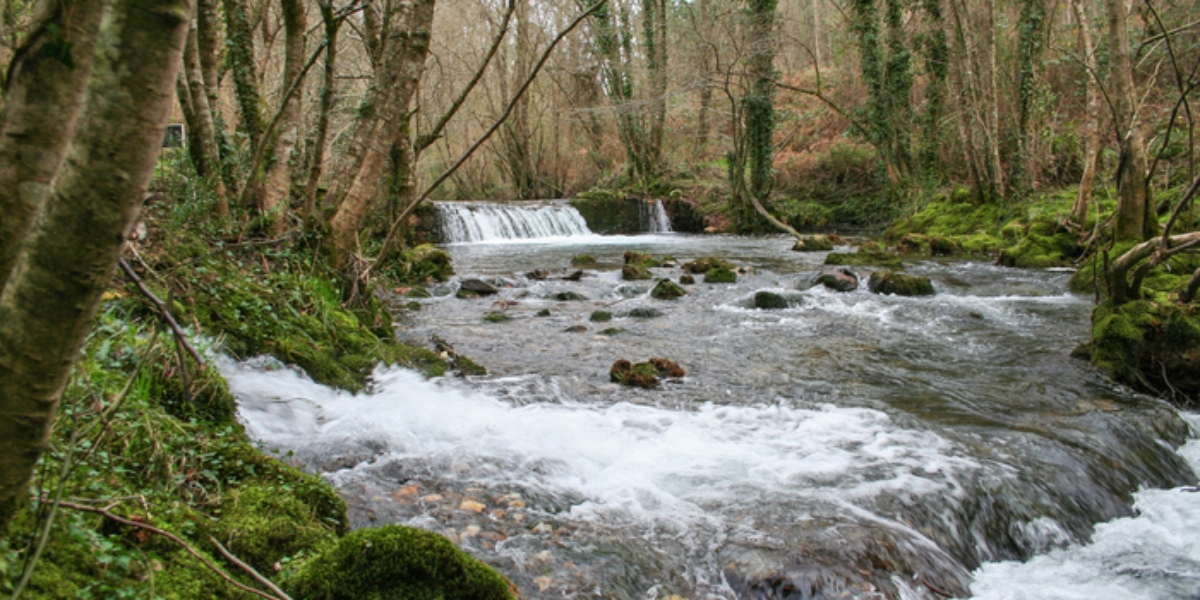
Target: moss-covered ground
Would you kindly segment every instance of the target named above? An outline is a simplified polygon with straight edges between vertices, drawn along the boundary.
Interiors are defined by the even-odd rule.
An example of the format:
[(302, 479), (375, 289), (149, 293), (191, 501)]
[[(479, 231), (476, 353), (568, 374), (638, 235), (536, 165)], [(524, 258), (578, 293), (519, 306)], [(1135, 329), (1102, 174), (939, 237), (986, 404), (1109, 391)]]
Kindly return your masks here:
[[(235, 401), (216, 369), (184, 357), (152, 304), (124, 274), (114, 279), (65, 392), (49, 445), (30, 486), (30, 497), (0, 541), (0, 595), (10, 596), (22, 585), (21, 598), (177, 598), (257, 598), (228, 581), (267, 591), (219, 550), (218, 544), (298, 599), (307, 597), (314, 571), (335, 563), (346, 586), (339, 598), (513, 598), (503, 578), (432, 533), (359, 532), (347, 539), (346, 506), (329, 484), (288, 464), (287, 457), (262, 454), (235, 418)], [(439, 376), (450, 366), (435, 352), (394, 342), (388, 308), (367, 289), (353, 308), (342, 302), (344, 287), (322, 258), (315, 242), (298, 237), (258, 241), (242, 239), (236, 220), (216, 222), (201, 190), (178, 181), (163, 187), (148, 207), (127, 260), (187, 331), (188, 342), (209, 358), (222, 351), (240, 359), (265, 353), (305, 369), (315, 380), (350, 390), (360, 390), (376, 364), (399, 364)], [(405, 252), (395, 269), (411, 284), (439, 279), (449, 266), (433, 247)], [(339, 562), (352, 540), (376, 538), (389, 542), (375, 551), (377, 561)], [(355, 592), (380, 569), (402, 578), (380, 581), (371, 592)], [(128, 522), (149, 525), (178, 539), (102, 515), (103, 510)], [(376, 286), (400, 285), (400, 280), (378, 280)], [(421, 567), (402, 572), (401, 563)]]

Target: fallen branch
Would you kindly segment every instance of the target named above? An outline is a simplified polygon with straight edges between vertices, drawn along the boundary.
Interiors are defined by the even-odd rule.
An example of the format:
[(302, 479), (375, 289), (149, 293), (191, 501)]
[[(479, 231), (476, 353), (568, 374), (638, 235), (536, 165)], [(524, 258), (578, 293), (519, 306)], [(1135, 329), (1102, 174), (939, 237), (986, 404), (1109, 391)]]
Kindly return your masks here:
[(209, 539), (217, 548), (222, 555), (228, 560), (243, 570), (261, 584), (265, 586), (278, 596), (281, 600), (292, 600), (289, 596), (279, 588), (272, 582), (260, 574), (252, 567), (239, 559), (229, 551), (213, 537), (211, 535)]
[[(166, 538), (174, 542), (200, 561), (209, 569), (227, 582), (241, 590), (271, 600), (292, 600), (285, 595), (272, 595), (238, 582), (184, 540), (173, 534), (149, 524), (124, 518), (111, 512), (107, 508), (98, 508), (59, 500), (56, 504), (64, 508), (101, 515), (108, 519), (127, 526), (143, 529)], [(272, 588), (277, 589), (272, 584)]]
[(1183, 293), (1180, 298), (1181, 302), (1186, 304), (1191, 302), (1196, 297), (1197, 291), (1200, 291), (1200, 269), (1197, 269), (1190, 279)]
[(122, 257), (118, 262), (125, 274), (131, 278), (141, 293), (147, 297), (156, 307), (164, 320), (171, 328), (179, 344), (181, 344), (202, 369), (205, 368), (205, 363), (198, 353), (187, 341), (183, 331), (166, 306), (164, 302), (145, 286), (144, 282)]

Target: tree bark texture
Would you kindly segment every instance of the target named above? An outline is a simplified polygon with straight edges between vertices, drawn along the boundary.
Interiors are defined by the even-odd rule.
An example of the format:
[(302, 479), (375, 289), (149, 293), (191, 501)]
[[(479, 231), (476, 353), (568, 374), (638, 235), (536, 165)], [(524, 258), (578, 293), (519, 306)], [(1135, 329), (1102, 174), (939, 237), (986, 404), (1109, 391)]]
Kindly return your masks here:
[(23, 496), (39, 456), (47, 447), (58, 403), (102, 294), (113, 272), (124, 237), (136, 218), (161, 145), (191, 14), (190, 0), (118, 0), (104, 22), (87, 93), (88, 99), (66, 157), (56, 176), (52, 193), (26, 237), (15, 269), (0, 295), (0, 444), (0, 530), (4, 529)]
[[(197, 159), (196, 166), (197, 171), (201, 176), (208, 177), (213, 186), (217, 200), (216, 211), (220, 217), (228, 216), (229, 208), (226, 193), (221, 176), (221, 169), (215, 121), (210, 103), (210, 97), (203, 74), (198, 41), (199, 27), (190, 27), (186, 46), (184, 52), (184, 70), (187, 86), (187, 98), (191, 114), (189, 121), (189, 138), (194, 141), (193, 156)], [(181, 102), (184, 94), (180, 94)]]
[(248, 17), (244, 0), (223, 0), (227, 35), (228, 61), (234, 84), (239, 110), (241, 128), (250, 141), (252, 147), (256, 147), (263, 128), (262, 119), (259, 106), (261, 101), (255, 71), (255, 55), (252, 29)]
[(323, 81), (320, 93), (316, 134), (313, 143), (313, 150), (305, 187), (303, 194), (303, 216), (307, 223), (316, 216), (316, 198), (324, 167), (327, 141), (336, 88), (336, 64), (338, 53), (338, 37), (341, 21), (335, 17), (332, 1), (319, 3), (326, 39), (326, 47), (324, 60)]
[(748, 66), (748, 76), (751, 81), (750, 93), (745, 99), (745, 131), (750, 174), (749, 193), (760, 202), (768, 196), (772, 187), (774, 148), (774, 94), (775, 22), (776, 0), (752, 0), (750, 4), (749, 43), (752, 50)]
[(22, 243), (41, 206), (49, 195), (53, 178), (63, 159), (84, 100), (87, 82), (91, 69), (95, 40), (104, 10), (104, 3), (93, 0), (60, 0), (49, 4), (49, 11), (16, 54), (10, 69), (11, 77), (5, 90), (4, 107), (0, 117), (0, 261), (0, 290), (4, 286), (15, 264)]
[[(286, 227), (294, 168), (299, 158), (296, 154), (300, 132), (303, 96), (302, 88), (298, 88), (295, 92), (282, 98), (283, 106), (273, 139), (260, 142), (273, 146), (274, 157), (266, 167), (263, 179), (263, 189), (260, 195), (258, 208), (267, 220), (267, 232), (274, 237), (281, 234)], [(285, 30), (285, 59), (282, 85), (285, 95), (300, 76), (305, 63), (305, 41), (307, 22), (305, 8), (302, 0), (280, 0)]]
[(367, 215), (376, 204), (381, 190), (380, 181), (390, 156), (393, 143), (401, 132), (406, 130), (410, 118), (409, 107), (424, 69), (429, 49), (431, 28), (436, 0), (392, 0), (383, 7), (387, 12), (382, 20), (388, 27), (380, 32), (380, 66), (376, 73), (376, 83), (365, 101), (371, 110), (361, 113), (355, 125), (351, 149), (341, 156), (347, 164), (334, 172), (345, 173), (333, 181), (327, 198), (336, 208), (330, 220), (326, 248), (332, 253), (337, 267), (345, 268), (357, 248), (357, 237)]
[(1119, 138), (1118, 171), (1118, 204), (1115, 216), (1114, 236), (1119, 240), (1141, 240), (1154, 236), (1156, 223), (1149, 195), (1149, 184), (1147, 180), (1148, 162), (1144, 140), (1137, 118), (1137, 99), (1132, 74), (1128, 25), (1128, 11), (1124, 0), (1106, 0), (1108, 11), (1108, 28), (1110, 55), (1109, 95), (1112, 101), (1115, 123)]
[(1098, 135), (1100, 127), (1100, 117), (1097, 86), (1095, 79), (1098, 69), (1089, 17), (1081, 0), (1070, 0), (1071, 9), (1077, 22), (1079, 51), (1088, 71), (1085, 75), (1086, 117), (1080, 125), (1080, 139), (1083, 152), (1083, 170), (1076, 199), (1072, 211), (1072, 220), (1081, 226), (1086, 223), (1099, 159)]

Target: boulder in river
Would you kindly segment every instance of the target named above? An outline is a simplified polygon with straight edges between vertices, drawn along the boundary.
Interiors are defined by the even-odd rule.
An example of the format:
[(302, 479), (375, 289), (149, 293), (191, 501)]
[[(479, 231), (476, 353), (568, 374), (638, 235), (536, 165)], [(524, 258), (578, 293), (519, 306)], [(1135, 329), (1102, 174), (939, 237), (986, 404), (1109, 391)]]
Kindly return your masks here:
[(555, 293), (551, 297), (557, 301), (582, 301), (587, 300), (587, 297), (575, 292), (569, 291)]
[(658, 388), (660, 377), (679, 378), (685, 375), (684, 369), (674, 362), (665, 358), (651, 358), (649, 361), (635, 364), (625, 359), (620, 359), (614, 362), (610, 370), (610, 378), (614, 381), (627, 386), (651, 389)]
[(525, 274), (528, 279), (538, 280), (546, 280), (549, 276), (549, 272), (544, 269), (536, 269)]
[(460, 298), (463, 291), (472, 293), (476, 296), (492, 295), (499, 292), (499, 288), (489, 282), (476, 278), (469, 278), (461, 281), (460, 286)]
[(595, 257), (589, 254), (582, 254), (574, 256), (571, 260), (571, 265), (576, 267), (587, 266), (593, 266), (597, 264), (597, 261)]
[(733, 270), (722, 267), (716, 267), (706, 272), (704, 282), (712, 284), (729, 283), (736, 283), (737, 279), (737, 275)]
[(887, 271), (879, 271), (871, 274), (868, 283), (870, 291), (877, 294), (891, 294), (901, 296), (931, 296), (936, 293), (928, 277), (911, 276)]
[(797, 240), (792, 248), (792, 251), (803, 252), (833, 251), (833, 243), (828, 236), (822, 235), (814, 235), (807, 237), (801, 238)]
[(627, 316), (637, 318), (655, 318), (660, 317), (664, 314), (655, 308), (645, 307), (631, 309), (627, 314)]
[(693, 274), (704, 274), (715, 268), (722, 268), (732, 271), (736, 266), (732, 263), (716, 257), (707, 257), (683, 264), (682, 268), (685, 272)]
[(788, 300), (780, 294), (770, 291), (762, 290), (755, 293), (753, 300), (754, 307), (760, 309), (769, 310), (786, 309), (789, 305)]
[(659, 267), (659, 262), (654, 259), (650, 254), (637, 252), (632, 250), (627, 250), (623, 256), (625, 265), (628, 265), (643, 268)]
[(622, 279), (627, 280), (644, 280), (651, 279), (652, 275), (646, 268), (633, 265), (625, 265), (622, 269)]
[(589, 319), (593, 322), (607, 322), (612, 320), (613, 316), (611, 312), (598, 310), (592, 312)]
[(680, 298), (688, 293), (679, 285), (669, 279), (664, 279), (658, 280), (658, 282), (651, 292), (651, 297), (662, 300), (669, 300)]
[(695, 284), (695, 277), (689, 274), (685, 274), (680, 277), (679, 283), (683, 285), (691, 285)]
[(854, 291), (858, 288), (859, 282), (858, 275), (846, 267), (831, 267), (825, 266), (813, 281), (814, 284), (820, 284), (830, 289), (841, 292), (849, 292)]

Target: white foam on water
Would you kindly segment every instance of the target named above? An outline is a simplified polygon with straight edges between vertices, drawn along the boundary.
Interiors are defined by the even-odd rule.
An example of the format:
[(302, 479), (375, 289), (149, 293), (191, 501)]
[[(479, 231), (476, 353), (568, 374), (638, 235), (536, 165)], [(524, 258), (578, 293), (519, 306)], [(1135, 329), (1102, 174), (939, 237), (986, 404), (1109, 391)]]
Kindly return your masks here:
[(486, 485), (515, 483), (562, 497), (579, 498), (571, 511), (578, 516), (613, 513), (638, 515), (665, 524), (759, 509), (765, 503), (795, 506), (806, 501), (827, 506), (852, 503), (864, 506), (879, 495), (962, 497), (961, 475), (979, 466), (933, 432), (903, 428), (879, 410), (834, 407), (800, 408), (779, 404), (740, 406), (705, 405), (689, 412), (624, 403), (605, 406), (565, 403), (539, 403), (517, 406), (446, 380), (430, 382), (415, 372), (397, 368), (377, 370), (370, 391), (354, 395), (315, 384), (293, 369), (263, 369), (263, 363), (226, 363), (222, 367), (249, 433), (268, 447), (327, 456), (372, 450), (360, 460), (396, 459), (455, 466), (446, 476)]
[[(1135, 516), (1118, 519), (1097, 525), (1090, 543), (1072, 546), (1038, 556), (1025, 563), (1006, 561), (986, 564), (976, 571), (971, 591), (975, 599), (983, 600), (1159, 600), (1200, 598), (1200, 491), (1196, 488), (1178, 488), (1169, 490), (1144, 489), (1135, 494)], [(1200, 440), (1193, 439), (1179, 450), (1196, 472), (1200, 472)], [(1200, 430), (1200, 414), (1185, 415), (1195, 430)]]

